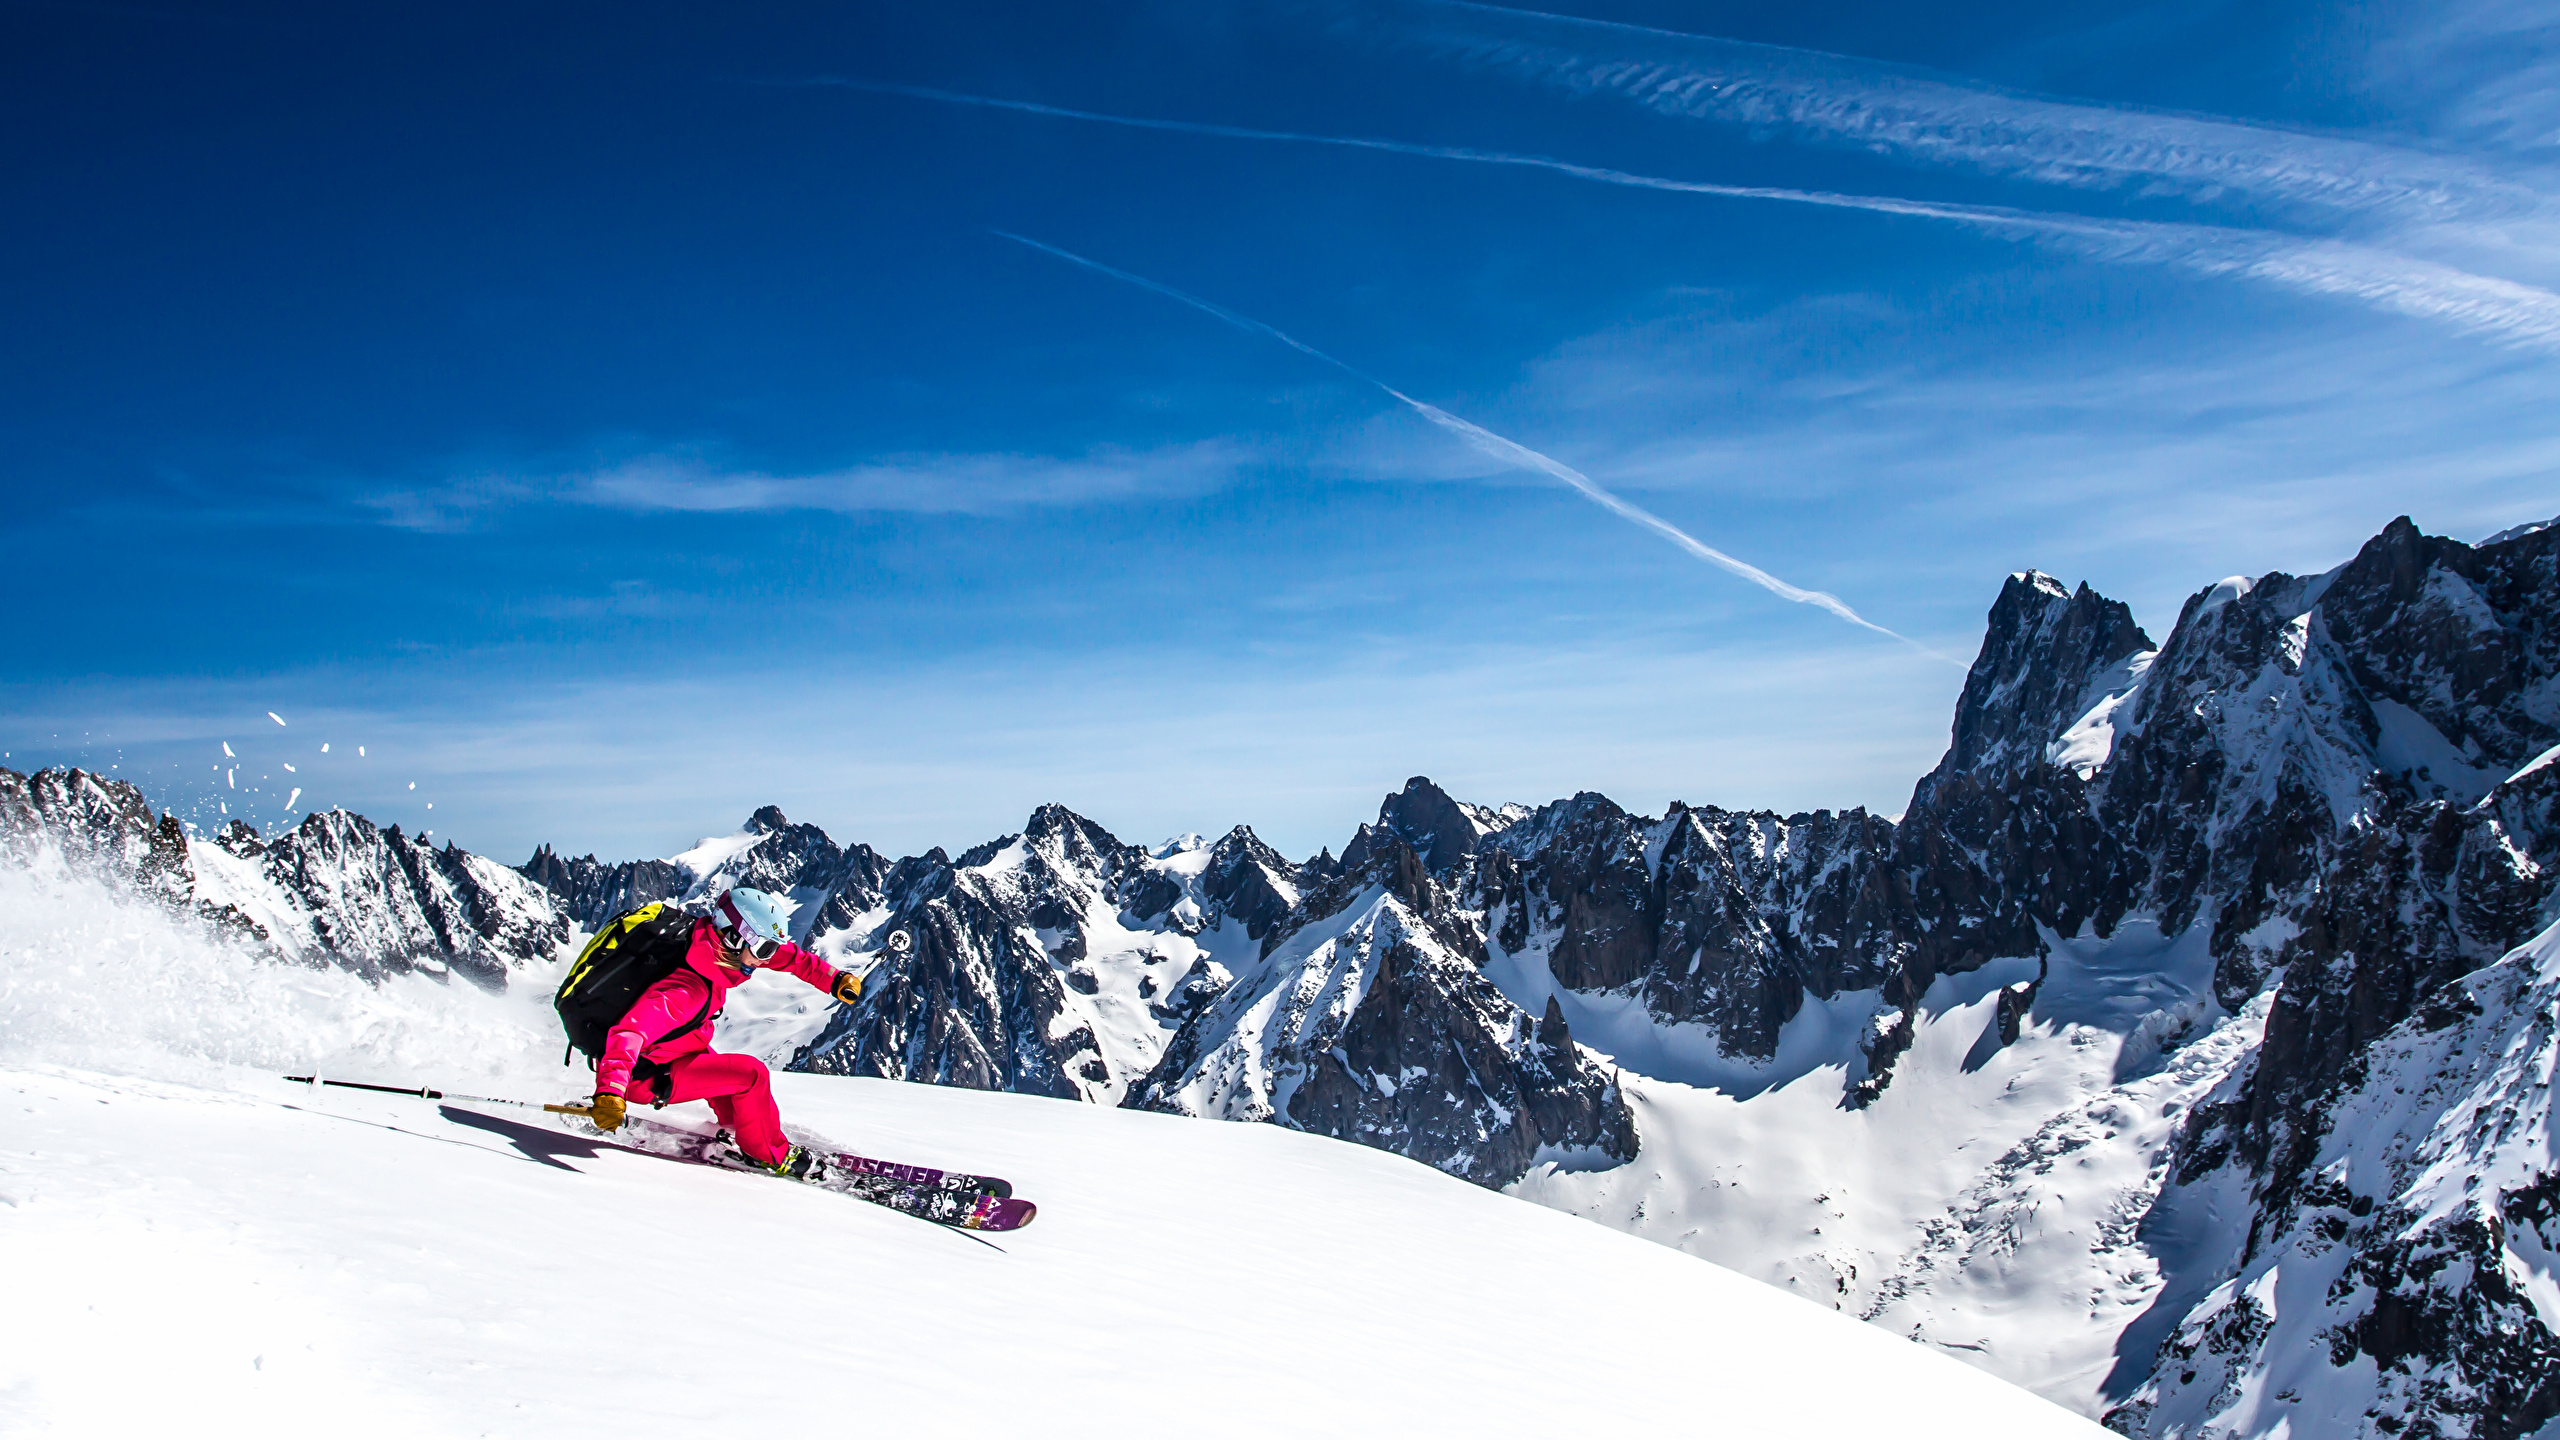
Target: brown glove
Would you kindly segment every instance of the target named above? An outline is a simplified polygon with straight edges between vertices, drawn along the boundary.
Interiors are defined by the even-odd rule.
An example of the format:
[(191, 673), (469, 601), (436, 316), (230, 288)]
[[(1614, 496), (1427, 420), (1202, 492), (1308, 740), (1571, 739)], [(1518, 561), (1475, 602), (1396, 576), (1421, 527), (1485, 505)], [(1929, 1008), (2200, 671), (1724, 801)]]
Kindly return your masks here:
[(850, 1003), (857, 999), (861, 991), (862, 981), (859, 975), (849, 972), (839, 972), (831, 991), (834, 997), (843, 1002)]
[(618, 1129), (624, 1121), (626, 1110), (626, 1103), (623, 1096), (607, 1093), (597, 1093), (590, 1103), (590, 1117), (599, 1128), (609, 1132)]

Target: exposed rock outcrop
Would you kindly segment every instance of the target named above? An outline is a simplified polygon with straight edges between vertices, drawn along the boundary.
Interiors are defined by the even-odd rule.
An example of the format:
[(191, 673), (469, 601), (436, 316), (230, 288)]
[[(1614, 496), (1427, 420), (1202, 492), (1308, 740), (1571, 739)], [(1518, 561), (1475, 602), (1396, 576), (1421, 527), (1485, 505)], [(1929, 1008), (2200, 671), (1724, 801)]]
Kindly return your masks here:
[[(795, 1069), (931, 1081), (1113, 1102), (1153, 1066), (1174, 1026), (1229, 972), (1218, 957), (1251, 943), (1252, 926), (1277, 924), (1283, 892), (1276, 857), (1241, 829), (1208, 849), (1177, 849), (1160, 856), (1127, 844), (1060, 805), (1043, 805), (1023, 830), (944, 862), (939, 853), (895, 866), (881, 890), (882, 917), (864, 931), (870, 966), (861, 1000), (839, 1013), (791, 1061)], [(1240, 898), (1247, 915), (1231, 919), (1227, 907)]]
[(1606, 1062), (1572, 1042), (1560, 1012), (1533, 1021), (1480, 974), (1481, 943), (1469, 917), (1434, 880), (1413, 847), (1389, 833), (1366, 847), (1364, 864), (1334, 877), (1305, 900), (1288, 926), (1267, 938), (1261, 959), (1180, 1029), (1155, 1069), (1125, 1102), (1136, 1107), (1224, 1119), (1272, 1121), (1401, 1153), (1485, 1185), (1509, 1184), (1542, 1158), (1622, 1162), (1637, 1150), (1632, 1117)]

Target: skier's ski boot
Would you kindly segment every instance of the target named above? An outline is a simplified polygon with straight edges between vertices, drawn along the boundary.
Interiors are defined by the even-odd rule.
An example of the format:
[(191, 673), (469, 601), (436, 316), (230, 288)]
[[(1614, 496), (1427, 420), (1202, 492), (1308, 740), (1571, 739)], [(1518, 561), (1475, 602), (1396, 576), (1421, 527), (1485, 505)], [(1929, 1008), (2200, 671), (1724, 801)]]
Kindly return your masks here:
[(790, 1179), (807, 1181), (822, 1178), (824, 1171), (818, 1156), (804, 1147), (794, 1144), (781, 1159), (766, 1167), (775, 1175)]

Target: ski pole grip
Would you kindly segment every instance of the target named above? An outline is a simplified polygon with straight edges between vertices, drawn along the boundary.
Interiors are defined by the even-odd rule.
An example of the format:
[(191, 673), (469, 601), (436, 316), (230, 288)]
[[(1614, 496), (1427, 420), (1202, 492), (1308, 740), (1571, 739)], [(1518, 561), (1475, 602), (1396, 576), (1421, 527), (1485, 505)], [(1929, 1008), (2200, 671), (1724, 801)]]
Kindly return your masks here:
[(546, 1111), (581, 1116), (588, 1116), (593, 1113), (588, 1106), (578, 1105), (544, 1104), (542, 1108)]

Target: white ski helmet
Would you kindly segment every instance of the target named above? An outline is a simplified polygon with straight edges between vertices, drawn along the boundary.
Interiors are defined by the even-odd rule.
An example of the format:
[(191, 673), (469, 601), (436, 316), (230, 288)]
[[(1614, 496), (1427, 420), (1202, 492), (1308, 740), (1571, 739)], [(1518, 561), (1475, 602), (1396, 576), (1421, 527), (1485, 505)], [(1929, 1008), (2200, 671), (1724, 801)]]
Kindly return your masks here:
[(790, 903), (761, 890), (740, 887), (725, 892), (715, 901), (713, 919), (731, 948), (741, 950), (758, 960), (768, 959), (789, 936)]

